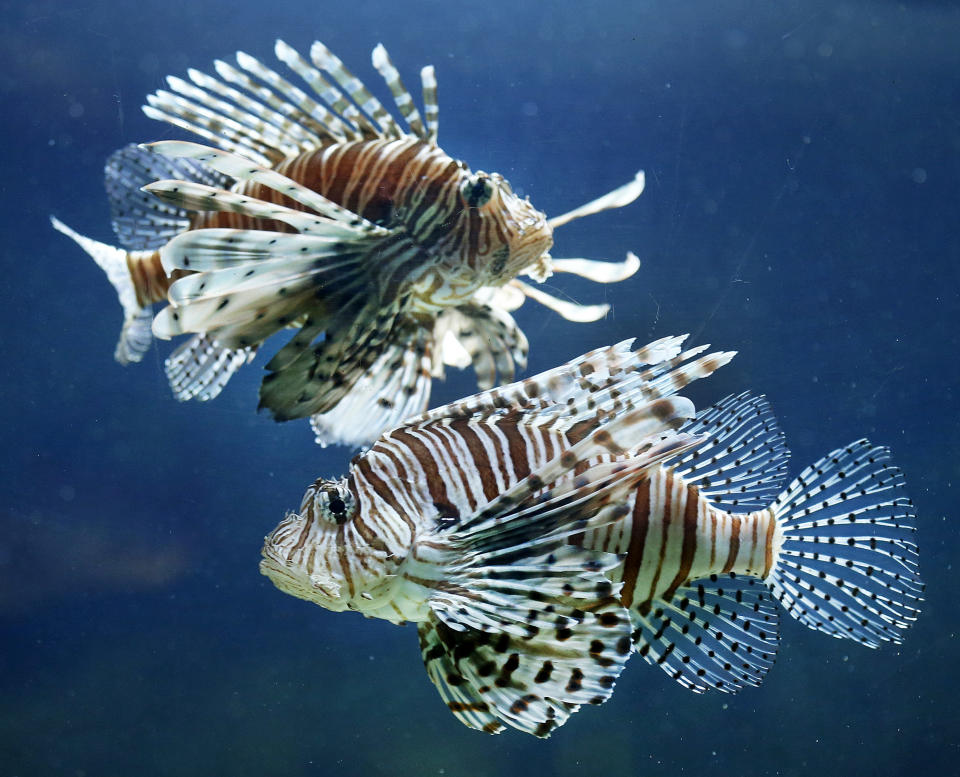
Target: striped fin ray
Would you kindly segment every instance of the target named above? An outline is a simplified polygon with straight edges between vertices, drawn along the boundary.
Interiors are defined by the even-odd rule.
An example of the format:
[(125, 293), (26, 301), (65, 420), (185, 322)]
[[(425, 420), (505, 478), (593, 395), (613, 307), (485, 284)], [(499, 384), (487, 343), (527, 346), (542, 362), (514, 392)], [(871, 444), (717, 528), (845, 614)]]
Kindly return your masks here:
[(558, 408), (576, 400), (584, 391), (589, 392), (594, 385), (605, 382), (610, 389), (640, 370), (653, 365), (660, 365), (679, 356), (685, 336), (670, 336), (653, 342), (631, 352), (632, 339), (591, 351), (564, 364), (520, 381), (491, 389), (431, 411), (410, 421), (418, 423), (443, 417), (481, 419), (491, 415), (517, 411), (532, 413), (557, 412)]
[(414, 134), (424, 140), (428, 139), (427, 131), (411, 95), (403, 83), (397, 70), (383, 45), (379, 43), (374, 49), (372, 55), (373, 64), (388, 85), (398, 109)]
[[(245, 136), (250, 144), (260, 144), (269, 151), (268, 155), (274, 163), (290, 156), (294, 156), (302, 150), (300, 143), (293, 142), (287, 133), (281, 130), (259, 116), (250, 112), (246, 108), (254, 108), (269, 115), (269, 111), (263, 105), (257, 106), (247, 101), (245, 108), (232, 104), (186, 80), (173, 76), (167, 76), (166, 80), (171, 90), (181, 96), (184, 103), (202, 109), (205, 115), (219, 121), (223, 118), (229, 119), (234, 127)], [(157, 99), (166, 92), (158, 91), (154, 95)], [(222, 91), (227, 92), (225, 86)]]
[(425, 109), (424, 114), (428, 140), (434, 144), (438, 142), (439, 111), (437, 99), (437, 83), (434, 66), (427, 66), (421, 69), (421, 79), (423, 99)]
[[(310, 52), (311, 58), (316, 66), (327, 71), (364, 113), (350, 116), (363, 128), (376, 137), (402, 138), (404, 134), (393, 118), (378, 99), (365, 87), (363, 83), (346, 68), (341, 60), (319, 41), (312, 43)], [(372, 123), (365, 118), (364, 114), (372, 118)]]
[(288, 360), (264, 378), (260, 391), (260, 407), (268, 409), (277, 420), (289, 420), (328, 412), (351, 390), (354, 385), (378, 360), (389, 342), (404, 341), (399, 313), (405, 301), (399, 298), (386, 303), (376, 299), (363, 303), (356, 297), (352, 305), (336, 305), (337, 310), (342, 313), (347, 310), (356, 315), (341, 315), (340, 321), (353, 320), (347, 327), (333, 326), (326, 329), (324, 340), (312, 349), (305, 347), (293, 360)]
[(633, 636), (639, 655), (649, 662), (660, 667), (678, 683), (698, 693), (712, 689), (734, 693), (746, 685), (757, 686), (774, 663), (779, 642), (779, 616), (774, 597), (759, 580), (731, 575), (713, 575), (707, 579), (693, 582), (679, 588), (669, 602), (654, 600), (650, 609), (642, 612), (634, 608), (629, 611), (636, 627)]
[(905, 629), (917, 618), (924, 588), (919, 575), (914, 508), (906, 494), (902, 472), (891, 464), (889, 450), (861, 440), (831, 453), (803, 471), (773, 505), (782, 542), (771, 572), (765, 580), (789, 613), (810, 628), (877, 648), (882, 642), (900, 643)]
[(243, 157), (198, 144), (182, 141), (160, 141), (141, 146), (147, 150), (170, 157), (193, 159), (236, 179), (258, 183), (298, 202), (307, 208), (330, 219), (343, 222), (358, 229), (381, 235), (389, 234), (388, 230), (379, 227), (317, 193), (278, 173), (254, 163)]
[(359, 235), (355, 228), (337, 221), (256, 199), (250, 196), (187, 181), (177, 180), (162, 180), (150, 184), (142, 188), (161, 200), (175, 204), (184, 210), (203, 211), (222, 211), (239, 213), (256, 218), (269, 219), (287, 223), (302, 234), (326, 235), (331, 238), (354, 239)]
[(110, 155), (106, 162), (104, 171), (105, 185), (110, 205), (113, 229), (121, 243), (126, 249), (139, 250), (160, 248), (173, 237), (189, 227), (190, 215), (187, 208), (165, 202), (153, 197), (145, 196), (142, 188), (159, 180), (173, 178), (225, 189), (233, 183), (230, 178), (190, 160), (168, 158), (145, 151), (135, 144), (129, 144)]
[(566, 539), (588, 523), (615, 522), (627, 512), (626, 497), (639, 478), (678, 445), (691, 444), (682, 434), (672, 443), (652, 447), (646, 457), (640, 456), (618, 467), (585, 473), (571, 487), (554, 491), (542, 489), (598, 449), (621, 452), (636, 445), (633, 435), (649, 437), (668, 429), (676, 418), (690, 412), (684, 400), (660, 400), (645, 413), (611, 424), (529, 475), (452, 531), (438, 535), (453, 550), (442, 578), (430, 600), (437, 636), (425, 658), (429, 675), (452, 710), (465, 723), (496, 732), (489, 717), (544, 738), (582, 704), (601, 704), (609, 697), (631, 651), (630, 619), (607, 575), (620, 561), (616, 556), (569, 544)]
[(319, 98), (329, 106), (331, 110), (326, 112), (334, 119), (340, 131), (351, 139), (361, 139), (364, 133), (357, 127), (367, 120), (360, 115), (356, 108), (348, 102), (340, 90), (325, 79), (319, 71), (315, 68), (298, 52), (282, 41), (278, 41), (275, 49), (276, 55), (305, 81)]
[(160, 90), (146, 97), (147, 104), (141, 108), (149, 118), (177, 126), (232, 152), (241, 154), (247, 158), (269, 167), (280, 161), (284, 156), (281, 151), (272, 148), (249, 130), (228, 116), (220, 116), (201, 106), (165, 90)]
[(526, 364), (528, 349), (527, 339), (508, 312), (494, 306), (473, 302), (442, 311), (435, 326), (434, 335), (443, 348), (443, 362), (454, 366), (463, 367), (472, 364), (476, 373), (478, 385), (481, 390), (487, 390), (500, 383), (513, 380), (515, 375), (515, 365), (523, 368)]
[(222, 346), (210, 335), (198, 334), (178, 347), (164, 362), (165, 373), (175, 397), (180, 401), (195, 399), (205, 402), (218, 396), (232, 375), (242, 366), (253, 360), (256, 348), (233, 349)]
[[(236, 53), (236, 66), (218, 59), (213, 65), (220, 79), (193, 69), (188, 70), (189, 81), (172, 76), (167, 79), (170, 90), (159, 90), (149, 96), (143, 110), (147, 116), (182, 128), (227, 151), (241, 154), (267, 166), (327, 144), (369, 137), (399, 138), (407, 135), (377, 98), (319, 41), (311, 47), (312, 64), (285, 42), (277, 40), (274, 54), (305, 82), (319, 99), (314, 99), (261, 61), (241, 51)], [(436, 87), (434, 78), (423, 75), (425, 99), (429, 96), (426, 127), (383, 46), (376, 47), (373, 56), (374, 64), (384, 79), (413, 136), (436, 142)], [(320, 70), (325, 70), (333, 81), (324, 77)]]
[[(698, 439), (683, 435), (673, 435), (660, 442), (659, 437), (674, 430), (693, 414), (693, 404), (682, 396), (656, 400), (612, 419), (509, 488), (457, 527), (458, 543), (465, 543), (463, 550), (492, 545), (498, 547), (512, 540), (511, 533), (518, 529), (523, 533), (541, 536), (544, 524), (553, 521), (550, 511), (544, 512), (541, 504), (515, 512), (516, 506), (524, 504), (537, 493), (594, 456), (609, 453), (620, 455), (630, 450), (634, 454), (624, 465), (624, 471), (642, 473), (669, 456), (695, 443)], [(627, 481), (626, 475), (621, 475), (615, 482)], [(564, 499), (574, 498), (565, 494)]]
[[(222, 332), (218, 339), (228, 347), (250, 347), (267, 335), (250, 333), (264, 329), (268, 336), (305, 316), (313, 316), (317, 323), (341, 315), (347, 299), (362, 286), (363, 254), (350, 255), (332, 249), (328, 243), (310, 236), (239, 230), (240, 237), (223, 238), (220, 230), (196, 230), (172, 241), (168, 250), (177, 253), (171, 261), (186, 262), (202, 270), (209, 264), (219, 263), (221, 268), (184, 277), (174, 283), (168, 293), (171, 304), (159, 312), (154, 322), (154, 333), (165, 338), (188, 332), (215, 332), (229, 326), (235, 327), (229, 341)], [(258, 254), (256, 249), (271, 242), (268, 254)], [(219, 233), (208, 237), (207, 232)]]
[[(262, 128), (262, 137), (273, 136), (277, 138), (277, 148), (289, 147), (295, 153), (321, 147), (327, 138), (326, 128), (311, 119), (294, 106), (280, 100), (269, 90), (258, 85), (242, 72), (221, 61), (216, 61), (214, 67), (225, 79), (245, 87), (250, 94), (246, 94), (196, 69), (188, 69), (187, 74), (193, 84), (221, 98), (232, 101), (239, 107), (240, 112), (226, 104), (231, 116), (239, 120), (241, 116), (255, 130)], [(191, 89), (198, 101), (206, 101), (219, 106), (223, 101)]]
[(745, 392), (727, 397), (711, 407), (699, 412), (696, 418), (684, 426), (683, 432), (704, 436), (706, 442), (667, 465), (689, 485), (694, 486), (716, 506), (741, 512), (765, 508), (777, 497), (784, 485), (789, 455), (784, 442), (784, 437), (765, 398)]
[[(610, 583), (598, 572), (582, 572), (550, 582), (543, 588), (543, 601), (531, 602), (523, 635), (475, 629), (458, 630), (448, 626), (436, 612), (419, 629), (427, 673), (456, 717), (468, 726), (496, 734), (505, 725), (545, 738), (583, 704), (601, 704), (609, 698), (631, 650), (627, 615), (613, 596), (602, 596), (597, 590), (610, 590)], [(555, 593), (564, 586), (572, 593), (585, 592), (593, 600), (583, 609), (564, 592)]]
[(389, 343), (374, 363), (356, 381), (351, 389), (335, 407), (326, 412), (312, 415), (310, 421), (318, 444), (325, 446), (329, 444), (360, 446), (375, 438), (384, 431), (399, 425), (404, 419), (423, 410), (429, 399), (431, 384), (432, 340), (418, 327), (407, 341), (399, 343)]

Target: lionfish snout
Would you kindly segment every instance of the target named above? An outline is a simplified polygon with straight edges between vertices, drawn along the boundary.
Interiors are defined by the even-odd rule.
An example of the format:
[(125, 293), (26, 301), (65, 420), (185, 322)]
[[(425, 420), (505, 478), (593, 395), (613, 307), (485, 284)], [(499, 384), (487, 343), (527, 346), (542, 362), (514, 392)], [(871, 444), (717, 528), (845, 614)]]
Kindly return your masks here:
[(343, 572), (340, 568), (336, 553), (336, 537), (339, 531), (338, 518), (346, 513), (346, 506), (336, 487), (332, 490), (314, 483), (306, 492), (299, 512), (288, 513), (272, 532), (266, 536), (261, 554), (260, 571), (271, 580), (277, 588), (296, 597), (313, 602), (333, 611), (347, 609), (348, 605), (344, 598)]

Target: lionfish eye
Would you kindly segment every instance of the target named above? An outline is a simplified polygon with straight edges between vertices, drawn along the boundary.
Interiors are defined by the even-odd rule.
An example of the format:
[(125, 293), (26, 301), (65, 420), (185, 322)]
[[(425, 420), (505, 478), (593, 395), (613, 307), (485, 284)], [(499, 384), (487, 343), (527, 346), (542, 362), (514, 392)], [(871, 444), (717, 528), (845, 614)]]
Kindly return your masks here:
[(329, 510), (337, 519), (338, 523), (341, 523), (346, 517), (346, 505), (340, 497), (334, 495), (329, 502)]
[(494, 187), (493, 183), (489, 177), (483, 174), (476, 174), (466, 179), (461, 186), (461, 195), (468, 206), (472, 208), (481, 207), (491, 200), (494, 191)]

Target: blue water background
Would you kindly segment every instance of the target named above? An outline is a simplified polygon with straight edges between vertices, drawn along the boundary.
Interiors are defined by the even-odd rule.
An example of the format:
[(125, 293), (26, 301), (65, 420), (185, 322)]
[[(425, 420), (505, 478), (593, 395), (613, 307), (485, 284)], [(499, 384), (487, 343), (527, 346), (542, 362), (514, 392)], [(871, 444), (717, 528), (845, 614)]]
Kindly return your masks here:
[[(957, 626), (958, 332), (960, 112), (960, 14), (953, 3), (812, 0), (649, 2), (251, 2), (42, 0), (0, 3), (0, 224), (2, 228), (2, 506), (0, 540), (0, 776), (153, 775), (916, 775), (957, 773), (959, 735)], [(138, 106), (164, 79), (242, 49), (270, 63), (277, 36), (303, 51), (321, 38), (386, 99), (368, 54), (382, 40), (411, 85), (421, 65), (435, 63), (440, 81), (440, 145), (475, 168), (501, 172), (548, 215), (564, 212), (646, 170), (647, 190), (634, 205), (560, 228), (554, 255), (617, 259), (633, 249), (644, 263), (633, 281), (606, 288), (560, 276), (549, 289), (584, 302), (608, 300), (614, 309), (605, 322), (576, 326), (529, 302), (516, 316), (531, 340), (530, 371), (544, 369), (601, 344), (683, 332), (739, 354), (732, 364), (688, 393), (701, 405), (746, 387), (768, 395), (793, 450), (792, 471), (860, 435), (892, 446), (917, 506), (928, 602), (903, 646), (874, 651), (811, 632), (784, 616), (779, 660), (762, 686), (737, 695), (695, 696), (635, 657), (609, 703), (580, 713), (546, 743), (512, 731), (489, 738), (454, 721), (423, 672), (413, 629), (326, 611), (279, 593), (256, 569), (262, 539), (316, 476), (343, 473), (350, 452), (316, 447), (305, 423), (278, 425), (254, 412), (260, 367), (245, 368), (212, 404), (174, 402), (161, 375), (166, 342), (137, 366), (122, 368), (111, 359), (121, 315), (106, 279), (78, 248), (48, 227), (51, 212), (82, 233), (113, 243), (101, 173), (105, 156), (125, 143), (184, 136), (143, 116)], [(434, 391), (435, 404), (472, 392), (471, 374), (460, 372)]]

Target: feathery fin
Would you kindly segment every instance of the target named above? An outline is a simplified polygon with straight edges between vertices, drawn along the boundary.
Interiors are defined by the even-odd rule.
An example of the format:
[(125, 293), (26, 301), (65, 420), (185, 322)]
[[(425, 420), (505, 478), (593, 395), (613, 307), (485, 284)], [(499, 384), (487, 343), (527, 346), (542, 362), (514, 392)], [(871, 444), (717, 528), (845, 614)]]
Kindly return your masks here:
[(775, 562), (765, 581), (790, 614), (810, 628), (877, 648), (883, 642), (901, 643), (904, 632), (918, 616), (924, 586), (919, 576), (914, 506), (906, 494), (902, 472), (891, 464), (889, 450), (861, 440), (832, 452), (802, 472), (776, 500), (772, 508), (778, 520)]

